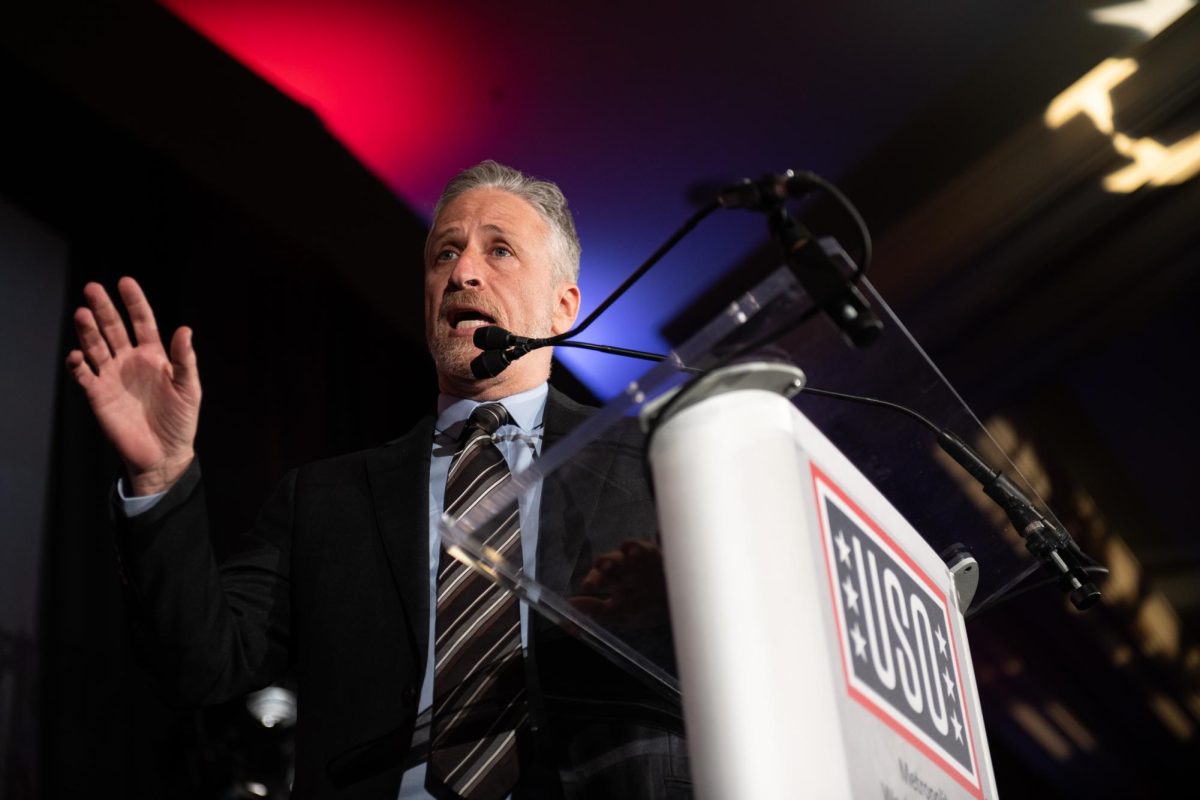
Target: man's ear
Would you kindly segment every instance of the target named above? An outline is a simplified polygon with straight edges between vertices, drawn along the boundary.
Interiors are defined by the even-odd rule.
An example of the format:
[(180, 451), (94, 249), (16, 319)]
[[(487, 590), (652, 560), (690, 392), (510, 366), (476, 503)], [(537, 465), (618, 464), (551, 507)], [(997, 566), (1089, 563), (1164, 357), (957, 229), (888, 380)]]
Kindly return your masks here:
[(559, 286), (558, 299), (553, 320), (552, 331), (555, 336), (571, 329), (575, 322), (580, 308), (581, 298), (581, 293), (578, 286), (572, 283), (565, 283)]

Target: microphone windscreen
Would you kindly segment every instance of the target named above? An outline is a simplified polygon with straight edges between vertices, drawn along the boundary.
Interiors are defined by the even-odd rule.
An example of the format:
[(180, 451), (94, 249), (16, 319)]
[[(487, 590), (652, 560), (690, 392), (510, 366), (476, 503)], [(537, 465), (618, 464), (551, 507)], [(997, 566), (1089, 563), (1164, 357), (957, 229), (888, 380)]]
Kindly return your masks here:
[(493, 349), (483, 351), (479, 356), (472, 360), (471, 365), (472, 374), (477, 379), (485, 379), (497, 376), (506, 368), (510, 362), (504, 351)]
[(475, 346), (484, 351), (506, 349), (511, 343), (511, 333), (499, 326), (491, 325), (482, 327), (476, 329), (473, 335), (473, 341)]

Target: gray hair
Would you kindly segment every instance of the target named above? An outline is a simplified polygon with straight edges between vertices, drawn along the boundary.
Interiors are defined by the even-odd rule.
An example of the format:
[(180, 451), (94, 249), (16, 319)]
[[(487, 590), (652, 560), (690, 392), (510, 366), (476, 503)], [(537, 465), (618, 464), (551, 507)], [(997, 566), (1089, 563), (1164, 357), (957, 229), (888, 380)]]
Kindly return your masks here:
[(560, 281), (576, 283), (579, 277), (581, 246), (566, 198), (558, 186), (553, 182), (537, 179), (490, 159), (460, 172), (448, 182), (434, 209), (433, 217), (435, 221), (446, 205), (459, 196), (474, 189), (491, 188), (506, 191), (524, 200), (534, 207), (550, 226), (555, 254), (556, 274)]

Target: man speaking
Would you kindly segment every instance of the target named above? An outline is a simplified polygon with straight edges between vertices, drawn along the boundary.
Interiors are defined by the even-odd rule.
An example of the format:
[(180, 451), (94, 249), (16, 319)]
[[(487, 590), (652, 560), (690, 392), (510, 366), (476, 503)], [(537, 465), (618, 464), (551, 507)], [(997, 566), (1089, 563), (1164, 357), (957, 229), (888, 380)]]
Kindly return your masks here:
[[(475, 329), (492, 323), (526, 336), (545, 337), (570, 330), (579, 310), (579, 242), (567, 203), (558, 187), (487, 160), (451, 179), (436, 207), (423, 255), (426, 340), (436, 367), (440, 393), (436, 410), (388, 445), (293, 469), (281, 482), (236, 555), (217, 566), (209, 540), (203, 481), (194, 447), (202, 391), (190, 328), (179, 328), (164, 348), (149, 304), (135, 280), (123, 277), (117, 287), (132, 325), (132, 336), (103, 286), (89, 283), (74, 318), (81, 346), (66, 361), (125, 468), (113, 497), (122, 569), (143, 658), (166, 698), (182, 704), (219, 703), (271, 684), (293, 667), (299, 685), (294, 796), (398, 798), (687, 797), (690, 793), (678, 711), (649, 697), (477, 573), (445, 555), (436, 532), (443, 511), (455, 517), (494, 492), (590, 413), (549, 386), (551, 349), (533, 351), (493, 378), (472, 375)], [(623, 554), (645, 553), (630, 539), (654, 540), (654, 514), (635, 430), (619, 426), (574, 473), (530, 491), (476, 535), (543, 584), (593, 604), (618, 599)]]

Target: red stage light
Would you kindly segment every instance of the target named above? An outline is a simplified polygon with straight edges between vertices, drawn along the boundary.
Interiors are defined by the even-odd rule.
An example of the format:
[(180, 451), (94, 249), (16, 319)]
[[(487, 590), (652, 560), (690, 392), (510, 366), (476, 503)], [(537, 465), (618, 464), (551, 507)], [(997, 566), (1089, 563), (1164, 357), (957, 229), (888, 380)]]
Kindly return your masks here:
[(461, 21), (428, 5), (348, 0), (336, 3), (310, 0), (161, 0), (173, 13), (294, 100), (312, 109), (336, 138), (381, 179), (421, 210), (435, 197), (446, 174), (466, 165), (481, 133), (462, 124), (464, 104), (487, 100), (488, 85), (478, 86)]

